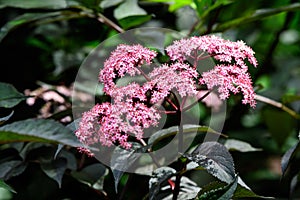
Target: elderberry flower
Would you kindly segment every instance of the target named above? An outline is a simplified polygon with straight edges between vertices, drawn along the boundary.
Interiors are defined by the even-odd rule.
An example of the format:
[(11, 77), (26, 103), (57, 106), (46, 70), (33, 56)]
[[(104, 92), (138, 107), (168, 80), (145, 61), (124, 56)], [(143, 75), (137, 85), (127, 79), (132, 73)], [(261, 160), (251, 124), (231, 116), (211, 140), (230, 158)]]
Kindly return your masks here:
[(198, 74), (196, 70), (191, 68), (186, 64), (182, 63), (177, 63), (169, 65), (165, 64), (161, 66), (154, 69), (149, 75), (150, 81), (145, 84), (144, 87), (145, 88), (152, 91), (151, 99), (151, 103), (156, 103), (168, 96), (169, 93), (173, 90), (177, 91), (181, 97), (188, 96), (193, 96), (197, 94), (196, 88), (196, 84), (195, 79), (197, 78)]
[(214, 86), (218, 86), (219, 97), (223, 100), (229, 97), (230, 91), (237, 95), (238, 91), (243, 93), (243, 97), (242, 104), (250, 104), (250, 106), (255, 107), (254, 92), (252, 85), (252, 83), (245, 60), (247, 59), (249, 63), (256, 67), (257, 63), (253, 50), (242, 41), (234, 42), (220, 38), (213, 35), (209, 36), (193, 37), (176, 41), (166, 49), (168, 54), (172, 60), (176, 60), (182, 62), (186, 60), (192, 59), (197, 61), (208, 57), (203, 55), (203, 51), (207, 53), (222, 64), (217, 65), (211, 70), (207, 72), (203, 72), (199, 80), (201, 84), (206, 84), (209, 89), (213, 89)]
[(105, 61), (104, 66), (99, 75), (99, 80), (104, 83), (104, 91), (109, 95), (115, 86), (114, 79), (119, 77), (123, 77), (127, 72), (131, 76), (133, 76), (140, 73), (139, 68), (145, 63), (150, 64), (152, 59), (158, 54), (156, 52), (142, 46), (138, 44), (136, 45), (130, 45), (120, 44), (111, 54), (109, 58)]
[[(127, 142), (129, 135), (132, 135), (139, 140), (142, 138), (145, 127), (146, 128), (157, 125), (160, 118), (160, 116), (156, 109), (152, 107), (150, 108), (141, 103), (136, 103), (134, 104), (126, 102), (118, 102), (117, 104), (105, 103), (95, 105), (91, 110), (84, 113), (78, 128), (75, 133), (78, 138), (83, 144), (88, 146), (95, 144), (100, 143), (105, 146), (109, 147), (114, 144), (118, 144), (124, 148), (130, 148), (131, 144)], [(89, 150), (80, 149), (86, 152)]]

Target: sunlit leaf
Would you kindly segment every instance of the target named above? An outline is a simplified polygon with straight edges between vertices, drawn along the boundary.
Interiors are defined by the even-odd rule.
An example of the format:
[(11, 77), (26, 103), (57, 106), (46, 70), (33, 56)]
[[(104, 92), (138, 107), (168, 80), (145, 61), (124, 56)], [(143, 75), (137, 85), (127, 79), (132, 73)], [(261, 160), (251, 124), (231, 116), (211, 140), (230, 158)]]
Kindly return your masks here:
[(7, 185), (4, 181), (0, 179), (0, 188), (2, 188), (14, 193), (16, 193), (16, 192), (11, 186)]
[(75, 135), (67, 128), (58, 122), (53, 120), (37, 119), (29, 119), (25, 120), (19, 121), (0, 127), (0, 143), (23, 142), (43, 142), (57, 144), (61, 144), (73, 146), (77, 147), (82, 145), (77, 139)]
[(67, 3), (66, 0), (53, 0), (49, 1), (33, 0), (0, 0), (0, 8), (11, 7), (21, 8), (26, 9), (38, 9), (36, 8), (45, 9), (62, 9), (67, 7)]
[(134, 16), (143, 15), (147, 15), (147, 12), (143, 9), (139, 7), (138, 2), (137, 0), (127, 0), (119, 6), (114, 10), (114, 17), (119, 20), (125, 18), (125, 17)]
[(206, 169), (208, 173), (218, 178), (218, 179), (227, 183), (231, 183), (234, 179), (236, 175), (235, 174), (234, 164), (232, 156), (230, 154), (226, 148), (226, 147), (216, 142), (204, 142), (191, 154), (184, 154), (184, 157), (188, 158), (191, 161), (195, 162), (200, 166)]
[(115, 6), (121, 3), (122, 2), (124, 2), (124, 0), (103, 0), (102, 2), (101, 0), (100, 7), (104, 9), (114, 6)]
[(16, 90), (11, 84), (0, 82), (0, 107), (9, 108), (11, 108), (15, 106), (25, 99), (27, 98), (21, 93)]
[(250, 145), (249, 143), (242, 141), (234, 139), (227, 139), (224, 144), (224, 145), (228, 150), (232, 150), (237, 151), (244, 152), (261, 151), (262, 149), (255, 148)]

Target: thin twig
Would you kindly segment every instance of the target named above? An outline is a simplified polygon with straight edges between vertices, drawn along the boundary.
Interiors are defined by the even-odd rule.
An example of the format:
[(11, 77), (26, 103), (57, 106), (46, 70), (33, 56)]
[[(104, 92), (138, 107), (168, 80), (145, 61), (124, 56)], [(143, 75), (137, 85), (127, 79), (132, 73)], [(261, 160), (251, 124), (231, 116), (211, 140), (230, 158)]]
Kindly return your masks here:
[(266, 103), (273, 106), (281, 109), (289, 114), (293, 117), (299, 120), (300, 120), (300, 115), (286, 106), (279, 102), (273, 100), (269, 98), (256, 94), (255, 97), (256, 100)]

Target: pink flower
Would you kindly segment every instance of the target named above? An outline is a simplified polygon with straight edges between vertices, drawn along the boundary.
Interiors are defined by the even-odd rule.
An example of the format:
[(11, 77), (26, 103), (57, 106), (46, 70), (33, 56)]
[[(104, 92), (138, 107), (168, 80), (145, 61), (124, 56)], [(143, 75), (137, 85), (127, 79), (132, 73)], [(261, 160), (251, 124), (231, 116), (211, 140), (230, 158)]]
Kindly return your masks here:
[(248, 67), (245, 62), (246, 58), (252, 65), (257, 66), (257, 62), (253, 50), (242, 41), (234, 42), (220, 38), (216, 36), (212, 35), (213, 36), (192, 37), (188, 39), (184, 39), (177, 41), (166, 49), (168, 54), (172, 60), (178, 60), (182, 62), (191, 59), (197, 61), (208, 57), (202, 55), (206, 52), (222, 64), (216, 66), (211, 70), (207, 72), (203, 72), (199, 82), (202, 84), (206, 84), (209, 89), (213, 89), (214, 86), (218, 86), (218, 91), (220, 94), (220, 99), (224, 100), (229, 97), (230, 91), (236, 94), (241, 91), (244, 97), (242, 103), (246, 104), (249, 103), (251, 107), (255, 107), (254, 92), (251, 79), (248, 73)]
[(203, 73), (200, 82), (207, 85), (208, 89), (212, 89), (214, 86), (218, 86), (219, 98), (223, 100), (229, 97), (230, 91), (237, 95), (238, 91), (243, 93), (243, 98), (242, 103), (245, 104), (249, 103), (251, 107), (255, 107), (256, 103), (254, 99), (254, 92), (250, 75), (241, 68), (236, 65), (217, 65), (212, 70)]
[[(212, 91), (205, 98), (200, 100), (217, 111), (221, 103), (220, 99), (225, 100), (231, 94), (243, 93), (243, 98), (242, 103), (247, 104), (254, 107), (256, 103), (254, 99), (254, 92), (246, 61), (255, 66), (258, 65), (251, 48), (247, 46), (241, 41), (233, 42), (214, 36), (203, 36), (201, 37), (193, 37), (176, 41), (165, 49), (170, 57), (172, 62), (169, 64), (163, 64), (153, 69), (149, 67), (146, 71), (143, 66), (146, 62), (149, 66), (157, 53), (140, 45), (120, 45), (111, 54), (104, 64), (104, 68), (100, 72), (99, 79), (104, 85), (104, 92), (111, 97), (112, 102), (95, 105), (92, 109), (84, 113), (78, 128), (75, 134), (83, 144), (87, 146), (99, 143), (105, 146), (119, 145), (125, 148), (130, 148), (129, 135), (138, 140), (142, 140), (145, 129), (158, 125), (158, 122), (161, 117), (160, 112), (152, 105), (165, 100), (171, 92), (177, 94), (181, 97), (193, 96), (199, 99), (204, 96), (207, 92)], [(198, 61), (209, 57), (210, 56), (219, 62), (214, 68), (201, 74), (197, 70)], [(131, 76), (140, 75), (144, 77), (146, 82), (142, 84), (132, 82), (124, 86), (117, 86), (115, 82), (118, 79), (122, 79), (127, 74)], [(85, 148), (81, 148), (80, 150), (92, 155), (91, 151)], [(212, 90), (217, 86), (218, 97)], [(203, 85), (207, 87), (207, 91), (199, 89)], [(191, 66), (190, 59), (194, 60)]]
[(128, 141), (128, 136), (131, 135), (135, 136), (139, 141), (143, 135), (144, 129), (157, 125), (160, 118), (160, 115), (154, 107), (149, 108), (145, 105), (141, 103), (136, 103), (134, 104), (126, 102), (119, 102), (116, 104), (104, 103), (100, 105), (98, 104), (94, 106), (91, 110), (84, 113), (80, 122), (79, 127), (75, 133), (78, 138), (83, 144), (88, 146), (95, 144), (100, 143), (105, 146), (110, 146), (114, 144), (119, 144), (125, 148), (130, 148), (131, 144)]
[(196, 37), (196, 36), (186, 39), (182, 39), (167, 47), (166, 50), (172, 61), (173, 60), (181, 61), (188, 60), (189, 58), (193, 59), (200, 60), (203, 52), (206, 52), (217, 60), (222, 62), (226, 62), (230, 63), (234, 60), (240, 67), (248, 69), (244, 61), (247, 58), (249, 62), (255, 66), (257, 66), (257, 61), (255, 57), (254, 58), (254, 53), (252, 49), (246, 45), (243, 41), (234, 42), (227, 40), (221, 38), (213, 35), (210, 36), (206, 36)]
[(131, 76), (133, 76), (140, 73), (139, 68), (145, 63), (150, 64), (153, 58), (156, 57), (157, 53), (147, 48), (143, 47), (139, 44), (130, 46), (131, 45), (120, 44), (117, 49), (112, 52), (109, 58), (105, 61), (104, 66), (99, 75), (99, 80), (104, 83), (104, 91), (109, 95), (115, 86), (114, 79), (119, 77), (123, 77), (127, 72)]
[(180, 97), (189, 96), (193, 96), (197, 94), (196, 88), (196, 84), (195, 80), (197, 79), (198, 75), (197, 71), (186, 64), (182, 63), (177, 63), (169, 65), (165, 64), (161, 66), (156, 68), (148, 75), (151, 80), (144, 85), (145, 90), (151, 90), (151, 103), (156, 103), (162, 100), (167, 97), (172, 90), (179, 93)]

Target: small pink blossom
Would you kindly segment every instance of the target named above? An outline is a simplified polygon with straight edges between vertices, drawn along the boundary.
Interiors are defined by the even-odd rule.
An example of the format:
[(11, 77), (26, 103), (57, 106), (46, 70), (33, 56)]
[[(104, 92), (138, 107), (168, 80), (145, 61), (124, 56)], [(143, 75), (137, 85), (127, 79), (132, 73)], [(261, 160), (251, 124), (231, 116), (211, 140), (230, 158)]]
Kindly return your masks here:
[(75, 133), (79, 140), (85, 145), (91, 145), (95, 144), (100, 143), (105, 146), (110, 146), (115, 143), (119, 144), (125, 148), (130, 148), (131, 144), (127, 141), (129, 135), (134, 135), (139, 141), (143, 135), (144, 129), (157, 125), (160, 118), (160, 115), (154, 107), (149, 108), (145, 105), (141, 103), (136, 103), (134, 104), (126, 102), (119, 102), (116, 104), (104, 103), (100, 105), (98, 104), (94, 106), (91, 110), (84, 113), (80, 122), (79, 127)]
[(242, 103), (245, 104), (249, 103), (251, 107), (255, 107), (256, 103), (254, 99), (254, 92), (250, 75), (241, 68), (236, 65), (217, 65), (211, 70), (207, 72), (203, 72), (200, 82), (207, 85), (208, 89), (213, 89), (214, 86), (218, 86), (218, 91), (220, 94), (220, 99), (224, 100), (229, 97), (230, 91), (236, 94), (242, 91), (243, 97)]
[(140, 73), (139, 68), (145, 63), (150, 64), (152, 60), (157, 54), (156, 52), (142, 46), (138, 44), (136, 45), (128, 45), (122, 44), (117, 47), (117, 49), (112, 52), (109, 58), (105, 61), (104, 66), (99, 75), (99, 80), (104, 83), (104, 92), (110, 95), (111, 89), (115, 87), (114, 79), (119, 77), (123, 77), (127, 72), (131, 76), (133, 76)]
[(201, 59), (201, 53), (206, 52), (217, 60), (222, 62), (226, 62), (231, 63), (233, 60), (238, 65), (243, 68), (248, 68), (244, 61), (247, 58), (249, 62), (255, 66), (257, 66), (257, 60), (255, 59), (253, 50), (249, 47), (242, 41), (234, 42), (227, 40), (221, 38), (214, 35), (204, 36), (199, 37), (195, 36), (187, 39), (183, 39), (176, 41), (171, 45), (166, 48), (166, 50), (171, 59), (172, 60), (183, 61), (189, 58), (198, 60)]
[(151, 99), (151, 103), (156, 103), (164, 99), (173, 90), (177, 91), (181, 97), (188, 96), (193, 96), (197, 94), (196, 88), (196, 84), (195, 79), (197, 78), (198, 74), (196, 70), (183, 63), (177, 63), (169, 65), (165, 64), (161, 66), (154, 69), (149, 75), (150, 81), (145, 84), (144, 88), (149, 89), (152, 91)]

